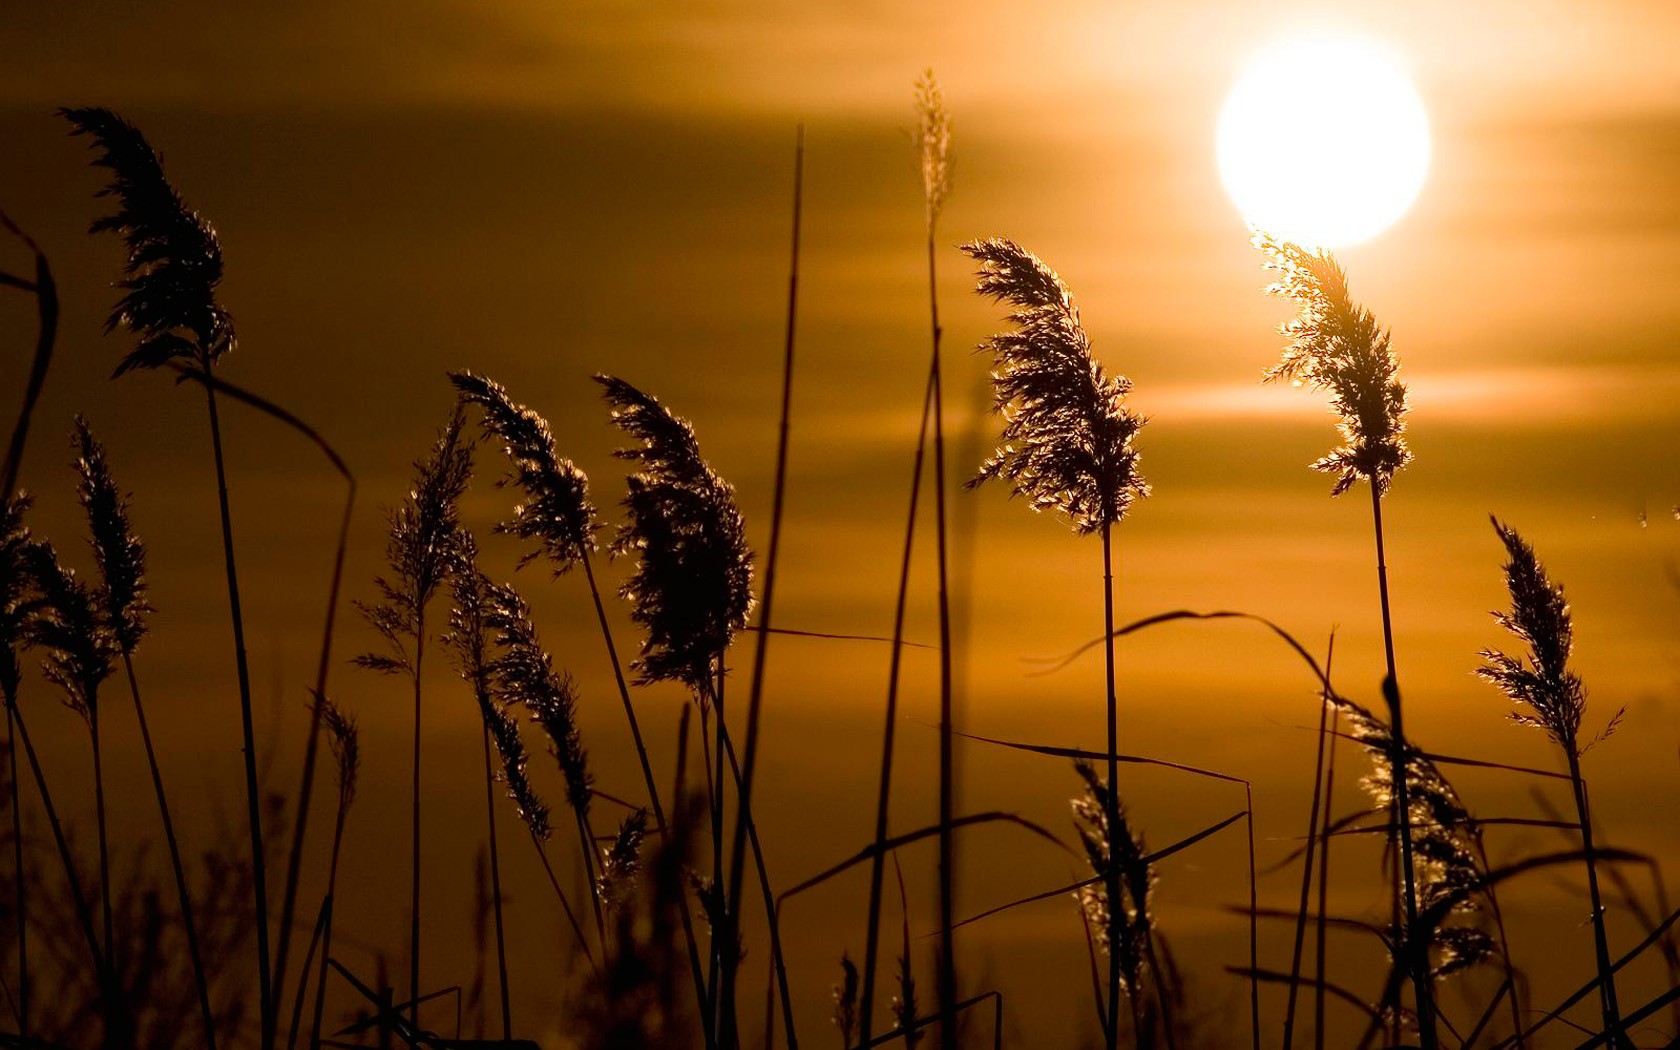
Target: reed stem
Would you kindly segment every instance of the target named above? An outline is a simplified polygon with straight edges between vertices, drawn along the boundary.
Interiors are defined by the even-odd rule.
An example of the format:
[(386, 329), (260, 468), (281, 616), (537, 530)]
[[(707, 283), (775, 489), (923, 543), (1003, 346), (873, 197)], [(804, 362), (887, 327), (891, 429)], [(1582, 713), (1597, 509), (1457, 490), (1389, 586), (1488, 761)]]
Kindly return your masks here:
[(1427, 944), (1417, 942), (1417, 901), (1414, 873), (1408, 777), (1407, 747), (1396, 667), (1382, 516), (1382, 494), (1376, 478), (1367, 478), (1371, 494), (1374, 536), (1387, 675), (1385, 685), (1391, 716), (1390, 773), (1395, 794), (1398, 838), (1400, 847), (1398, 863), (1404, 888), (1403, 899), (1406, 927), (1399, 941), (1405, 953), (1402, 963), (1408, 967), (1413, 985), (1422, 1050), (1436, 1050), (1438, 1040), (1435, 1025), (1432, 988), (1428, 971)]
[(511, 1016), (498, 843), (494, 799), (494, 779), (489, 728), (486, 724), (481, 726), (485, 772), (487, 820), (492, 888), (492, 902), (494, 917), (503, 1041), (511, 1040)]
[(1314, 988), (1315, 1050), (1324, 1050), (1325, 999), (1327, 938), (1327, 901), (1330, 870), (1330, 853), (1332, 838), (1330, 828), (1334, 798), (1335, 766), (1335, 751), (1338, 738), (1340, 708), (1332, 710), (1325, 766), (1325, 782), (1322, 811), (1319, 827), (1322, 838), (1319, 859), (1320, 864), (1315, 937), (1315, 972), (1318, 978)]
[(1613, 969), (1611, 965), (1605, 928), (1605, 911), (1600, 892), (1594, 849), (1593, 836), (1585, 783), (1580, 770), (1578, 750), (1571, 739), (1565, 747), (1574, 800), (1579, 820), (1588, 878), (1589, 897), (1593, 913), (1594, 943), (1599, 980), (1599, 990), (1607, 1044), (1616, 1048), (1631, 1046), (1623, 1026), (1618, 1003)]
[(424, 604), (416, 608), (415, 652), (412, 668), (414, 703), (414, 729), (412, 755), (411, 840), (412, 846), (411, 869), (410, 977), (409, 1022), (411, 1028), (418, 1030), (417, 1014), (420, 994), (421, 824), (421, 729), (422, 725), (421, 684), (422, 663), (426, 636)]
[(890, 809), (890, 792), (900, 673), (904, 643), (904, 629), (915, 528), (933, 398), (934, 373), (930, 363), (914, 460), (907, 521), (896, 597), (885, 716), (875, 830), (876, 853), (871, 862), (866, 945), (859, 1012), (860, 1026), (859, 1045), (868, 1045), (873, 1029), (873, 1004), (879, 952), (879, 928), (884, 876), (885, 850), (880, 848), (887, 837)]
[[(273, 1050), (275, 1040), (266, 889), (266, 871), (261, 824), (261, 800), (256, 767), (254, 724), (242, 608), (240, 600), (221, 431), (214, 387), (206, 382), (205, 387), (215, 465), (224, 561), (234, 642), (243, 734), (243, 748), (255, 915), (262, 1050)], [(200, 359), (200, 368), (208, 377), (210, 366), (208, 357)]]
[(18, 955), (18, 1014), (20, 1039), (26, 1044), (30, 1042), (30, 982), (27, 937), (28, 920), (27, 881), (25, 873), (21, 801), (17, 772), (16, 721), (11, 692), (8, 688), (5, 699), (8, 726), (7, 747), (9, 784), (13, 825)]
[[(1105, 520), (1101, 530), (1103, 561), (1103, 611), (1104, 615), (1108, 792), (1105, 801), (1106, 835), (1113, 836), (1120, 824), (1119, 813), (1117, 711), (1115, 676), (1114, 600), (1112, 524)], [(1108, 1050), (1116, 1050), (1118, 1043), (1118, 1005), (1120, 994), (1119, 922), (1121, 913), (1119, 869), (1111, 845), (1105, 880), (1109, 918), (1108, 942), (1109, 948), (1108, 996), (1110, 1025), (1106, 1034)], [(1134, 996), (1132, 1006), (1135, 1025), (1137, 1020), (1137, 1007)]]
[(942, 1050), (956, 1050), (958, 986), (954, 946), (956, 854), (952, 823), (955, 811), (953, 689), (948, 564), (945, 445), (944, 441), (941, 350), (942, 330), (938, 311), (935, 243), (930, 229), (926, 244), (930, 304), (931, 370), (933, 402), (934, 482), (940, 667), (939, 796), (940, 818), (939, 846), (940, 952), (938, 976), (938, 1001), (944, 1017), (940, 1025)]
[(207, 1050), (215, 1050), (215, 1024), (187, 880), (178, 840), (143, 705), (130, 653), (125, 651), (122, 658), (156, 797), (158, 803), (178, 896), (191, 965), (193, 969)]

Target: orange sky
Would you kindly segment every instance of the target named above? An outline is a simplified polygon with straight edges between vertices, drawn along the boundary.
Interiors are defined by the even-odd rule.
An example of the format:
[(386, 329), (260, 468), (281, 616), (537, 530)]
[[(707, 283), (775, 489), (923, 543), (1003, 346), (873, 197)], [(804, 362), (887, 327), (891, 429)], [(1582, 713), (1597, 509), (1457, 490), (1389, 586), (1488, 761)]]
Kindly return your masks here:
[[(1334, 438), (1321, 397), (1257, 385), (1283, 317), (1214, 171), (1212, 124), (1241, 57), (1276, 31), (1325, 19), (1384, 38), (1407, 58), (1432, 117), (1435, 162), (1416, 208), (1388, 233), (1343, 255), (1355, 295), (1391, 327), (1412, 393), (1415, 460), (1389, 500), (1390, 555), (1409, 732), (1426, 747), (1530, 765), (1555, 762), (1541, 735), (1504, 724), (1504, 703), (1469, 675), (1503, 598), (1489, 511), (1520, 527), (1571, 592), (1593, 723), (1628, 704), (1626, 727), (1586, 762), (1609, 840), (1680, 861), (1676, 798), (1680, 502), (1680, 150), (1680, 8), (1664, 3), (1183, 4), (601, 3), (381, 3), (244, 11), (206, 3), (11, 5), (0, 25), (0, 204), (47, 247), (64, 290), (62, 343), (24, 473), (42, 503), (37, 526), (67, 547), (76, 525), (60, 430), (82, 409), (108, 444), (152, 553), (157, 632), (141, 653), (171, 776), (201, 805), (239, 813), (236, 731), (208, 453), (197, 401), (157, 376), (103, 382), (125, 344), (100, 337), (117, 246), (82, 236), (101, 179), (49, 109), (62, 103), (112, 105), (146, 129), (187, 197), (219, 227), (242, 345), (225, 374), (293, 408), (338, 444), (363, 484), (348, 594), (367, 598), (382, 550), (378, 519), (449, 405), (444, 368), (486, 371), (543, 413), (611, 508), (622, 486), (590, 372), (621, 373), (688, 415), (764, 541), (782, 316), (794, 123), (808, 125), (805, 249), (788, 528), (778, 614), (811, 630), (886, 632), (925, 347), (920, 187), (909, 140), (911, 79), (932, 64), (956, 118), (956, 180), (940, 240), (1010, 235), (1057, 267), (1074, 290), (1103, 361), (1135, 379), (1144, 472), (1156, 489), (1121, 530), (1121, 619), (1177, 607), (1245, 609), (1272, 617), (1318, 645), (1336, 628), (1338, 680), (1370, 702), (1381, 662), (1364, 495), (1329, 500), (1329, 479), (1305, 469)], [(1028, 658), (1064, 653), (1098, 633), (1098, 548), (994, 490), (955, 495), (964, 721), (975, 732), (1068, 745), (1101, 742), (1100, 659), (1048, 678), (1027, 678)], [(1288, 853), (1311, 781), (1311, 682), (1253, 629), (1185, 625), (1125, 644), (1121, 661), (1122, 747), (1253, 778), (1263, 865)], [(868, 837), (885, 654), (874, 646), (789, 640), (772, 646), (762, 814), (773, 877), (786, 884), (859, 847)], [(299, 732), (341, 488), (320, 462), (265, 421), (234, 416), (228, 436), (255, 672), (289, 761)], [(401, 951), (405, 923), (387, 888), (406, 879), (405, 821), (407, 723), (399, 686), (338, 667), (334, 691), (363, 719), (369, 785), (355, 817), (349, 938)], [(1092, 1036), (1072, 906), (1044, 904), (965, 933), (966, 981), (1008, 989), (1015, 1041)], [(437, 943), (466, 951), (473, 842), (480, 820), (475, 712), (439, 673), (427, 738)], [(1235, 832), (1163, 871), (1159, 920), (1210, 995), (1242, 996), (1220, 969), (1246, 954), (1242, 924), (1219, 909), (1245, 893)], [(634, 790), (625, 736), (576, 580), (547, 585), (525, 574), (551, 644), (584, 685), (586, 733), (605, 788)], [(997, 328), (1001, 311), (973, 297), (964, 258), (940, 255), (958, 469), (977, 464), (997, 425), (979, 414), (987, 362), (963, 353)], [(861, 950), (862, 879), (813, 900), (789, 937), (808, 1040), (817, 1041), (839, 950)], [(1053, 761), (967, 750), (964, 805), (1013, 809), (1064, 831), (1073, 777)], [(1066, 880), (1069, 861), (990, 830), (967, 843), (963, 912)], [(1537, 922), (1514, 946), (1542, 1001), (1586, 979), (1542, 959), (1560, 939), (1586, 961), (1585, 909), (1540, 879), (1514, 906)], [(1137, 773), (1125, 787), (1153, 842), (1178, 838), (1238, 806), (1228, 792)], [(932, 818), (936, 667), (912, 656), (899, 824)], [(1458, 786), (1479, 813), (1534, 813), (1525, 782), (1465, 773)], [(27, 302), (0, 300), (5, 389), (15, 389), (32, 342)], [(1377, 906), (1375, 854), (1348, 852), (1342, 910)], [(932, 852), (906, 856), (917, 930), (932, 928)], [(643, 699), (665, 770), (679, 697), (655, 690)], [(504, 511), (488, 449), (468, 518), (485, 528)], [(79, 726), (36, 697), (68, 779)], [(518, 857), (519, 907), (547, 918), (535, 866)], [(1552, 844), (1540, 833), (1505, 832), (1493, 845), (1506, 858)], [(536, 1018), (550, 986), (525, 976), (517, 1008)], [(441, 949), (428, 962), (429, 984), (467, 979)], [(550, 930), (522, 923), (517, 947), (537, 958)], [(360, 652), (372, 636), (348, 620), (338, 650)], [(1282, 904), (1296, 875), (1278, 872), (1261, 889)], [(144, 776), (133, 752), (111, 759), (116, 776)], [(139, 791), (117, 803), (145, 822), (151, 801)], [(926, 586), (911, 629), (933, 636)], [(500, 570), (511, 571), (513, 546), (489, 542)]]

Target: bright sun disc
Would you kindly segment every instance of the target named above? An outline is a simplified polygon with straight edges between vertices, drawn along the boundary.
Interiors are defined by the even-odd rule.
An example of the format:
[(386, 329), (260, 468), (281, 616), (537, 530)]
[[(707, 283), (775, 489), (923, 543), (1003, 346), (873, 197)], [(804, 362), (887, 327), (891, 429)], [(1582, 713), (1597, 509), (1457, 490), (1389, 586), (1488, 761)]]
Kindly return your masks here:
[(1328, 248), (1352, 245), (1377, 235), (1401, 217), (1417, 197), (1427, 172), (1430, 154), (1429, 127), (1424, 105), (1406, 72), (1390, 54), (1369, 40), (1347, 34), (1319, 32), (1285, 38), (1265, 47), (1245, 65), (1223, 105), (1217, 128), (1217, 153), (1222, 183), (1246, 221), (1259, 229), (1302, 244)]

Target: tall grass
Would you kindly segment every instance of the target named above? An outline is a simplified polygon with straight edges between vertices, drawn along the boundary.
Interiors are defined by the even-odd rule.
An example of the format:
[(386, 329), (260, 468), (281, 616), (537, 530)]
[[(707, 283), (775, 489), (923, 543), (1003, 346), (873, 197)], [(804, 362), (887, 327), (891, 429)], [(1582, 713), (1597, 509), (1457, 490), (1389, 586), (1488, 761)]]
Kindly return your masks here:
[(409, 1024), (416, 1027), (420, 984), (421, 924), (421, 826), (422, 667), (427, 637), (426, 614), (429, 603), (459, 567), (461, 542), (459, 503), (472, 474), (471, 446), (463, 439), (464, 415), (458, 406), (449, 418), (427, 458), (415, 464), (414, 482), (406, 500), (390, 513), (386, 554), (395, 581), (380, 576), (374, 581), (382, 597), (376, 604), (357, 603), (365, 618), (385, 642), (386, 652), (358, 655), (356, 665), (383, 673), (405, 675), (411, 680), (413, 697), (413, 726), (411, 778), (411, 888)]
[[(1381, 501), (1397, 472), (1412, 459), (1405, 437), (1406, 389), (1398, 378), (1399, 364), (1387, 330), (1379, 326), (1371, 312), (1350, 300), (1345, 272), (1333, 256), (1257, 232), (1253, 240), (1279, 278), (1266, 290), (1297, 305), (1299, 314), (1279, 328), (1288, 341), (1280, 361), (1265, 373), (1265, 381), (1293, 381), (1330, 394), (1343, 444), (1312, 464), (1312, 469), (1337, 475), (1330, 494), (1340, 496), (1363, 479), (1369, 486), (1386, 671), (1385, 693), (1393, 729), (1390, 775), (1395, 787), (1394, 807), (1403, 912), (1407, 932), (1418, 924), (1418, 896), (1414, 878), (1413, 841), (1407, 778), (1400, 774), (1407, 748), (1395, 654)], [(1409, 962), (1423, 1050), (1434, 1050), (1437, 1041), (1427, 961), (1413, 956)]]
[[(1132, 384), (1125, 377), (1112, 375), (1096, 358), (1071, 293), (1055, 270), (1012, 241), (996, 239), (965, 244), (962, 250), (980, 263), (977, 292), (1016, 307), (1010, 318), (1014, 330), (994, 336), (986, 346), (995, 357), (995, 410), (1007, 420), (999, 446), (970, 486), (992, 479), (1004, 480), (1036, 510), (1053, 510), (1065, 518), (1078, 536), (1096, 534), (1101, 538), (1108, 785), (1118, 784), (1117, 698), (1115, 689), (1113, 528), (1150, 489), (1138, 471), (1138, 453), (1132, 443), (1145, 421), (1122, 403)], [(1118, 1045), (1118, 1004), (1122, 989), (1122, 959), (1112, 950), (1108, 955), (1106, 1044), (1112, 1050)], [(1120, 900), (1122, 874), (1114, 864), (1105, 869), (1107, 899)], [(1107, 827), (1119, 827), (1118, 792), (1105, 793)], [(1109, 911), (1108, 945), (1119, 943), (1117, 910)]]
[[(215, 298), (224, 271), (219, 240), (209, 222), (187, 205), (165, 174), (159, 156), (137, 128), (105, 108), (60, 109), (76, 134), (89, 136), (99, 153), (94, 163), (111, 171), (111, 181), (99, 195), (116, 197), (117, 211), (92, 223), (91, 232), (112, 232), (122, 237), (127, 249), (121, 298), (106, 322), (107, 333), (121, 326), (137, 338), (137, 346), (116, 366), (115, 377), (134, 370), (154, 370), (179, 361), (209, 377), (217, 363), (237, 345), (231, 316)], [(273, 1050), (275, 1010), (271, 986), (266, 876), (249, 675), (221, 431), (215, 388), (204, 384), (216, 475), (223, 555), (241, 709), (246, 796), (254, 899), (263, 1050)]]

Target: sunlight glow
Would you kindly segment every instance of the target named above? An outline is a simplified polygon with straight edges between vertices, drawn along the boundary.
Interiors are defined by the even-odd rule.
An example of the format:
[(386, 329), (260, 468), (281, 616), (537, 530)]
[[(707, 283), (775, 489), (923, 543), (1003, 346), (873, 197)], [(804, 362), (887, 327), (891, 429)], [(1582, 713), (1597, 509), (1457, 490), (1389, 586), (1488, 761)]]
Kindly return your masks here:
[(1249, 224), (1300, 244), (1331, 248), (1356, 244), (1376, 236), (1400, 218), (1419, 195), (1430, 160), (1429, 127), (1424, 105), (1406, 71), (1386, 49), (1366, 38), (1339, 32), (1318, 31), (1281, 38), (1261, 48), (1242, 69), (1222, 108), (1217, 129), (1218, 165), (1228, 194)]

